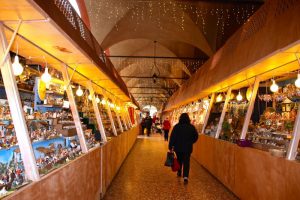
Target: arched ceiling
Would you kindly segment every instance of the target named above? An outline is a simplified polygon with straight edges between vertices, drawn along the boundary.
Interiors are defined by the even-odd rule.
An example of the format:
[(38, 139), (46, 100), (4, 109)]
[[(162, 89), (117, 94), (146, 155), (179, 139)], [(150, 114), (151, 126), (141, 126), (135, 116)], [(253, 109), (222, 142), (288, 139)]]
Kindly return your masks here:
[[(136, 1), (120, 0), (85, 0), (86, 7), (88, 12), (92, 32), (108, 56), (123, 78), (133, 96), (135, 97), (142, 107), (147, 104), (155, 104), (161, 106), (174, 91), (200, 67), (209, 57), (213, 55), (240, 26), (263, 4), (264, 0), (207, 0), (203, 1), (191, 0), (140, 0)], [(158, 76), (156, 82), (153, 79), (154, 74)]]

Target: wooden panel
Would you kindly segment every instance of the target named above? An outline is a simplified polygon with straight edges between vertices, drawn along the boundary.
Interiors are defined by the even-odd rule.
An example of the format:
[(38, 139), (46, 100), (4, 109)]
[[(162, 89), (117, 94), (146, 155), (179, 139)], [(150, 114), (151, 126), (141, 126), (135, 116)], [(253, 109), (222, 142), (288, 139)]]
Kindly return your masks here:
[[(84, 199), (91, 200), (100, 199), (100, 149), (99, 147), (71, 162), (59, 169), (43, 177), (40, 181), (30, 184), (7, 198), (7, 199), (22, 200), (27, 199), (34, 200), (47, 199), (51, 200), (62, 199)], [(89, 191), (88, 193), (85, 191)]]
[(272, 199), (276, 200), (293, 199), (300, 199), (300, 186), (299, 182), (300, 178), (300, 163), (293, 161), (289, 161), (285, 159), (272, 156), (267, 152), (266, 152), (251, 148), (242, 148), (234, 144), (224, 141), (218, 140), (208, 136), (201, 135), (198, 141), (194, 146), (194, 151), (192, 155), (197, 161), (207, 169), (227, 187), (241, 199)]
[[(43, 177), (40, 181), (32, 183), (26, 186), (5, 199), (24, 200), (24, 199), (37, 200), (45, 199), (49, 200), (66, 199), (78, 199), (91, 200), (100, 199), (100, 193), (104, 194), (114, 178), (127, 155), (129, 150), (133, 146), (140, 129), (136, 127), (127, 131), (107, 142), (104, 146), (98, 147), (60, 168)], [(102, 192), (101, 189), (101, 149), (102, 151)], [(130, 141), (130, 146), (127, 145), (127, 141)]]

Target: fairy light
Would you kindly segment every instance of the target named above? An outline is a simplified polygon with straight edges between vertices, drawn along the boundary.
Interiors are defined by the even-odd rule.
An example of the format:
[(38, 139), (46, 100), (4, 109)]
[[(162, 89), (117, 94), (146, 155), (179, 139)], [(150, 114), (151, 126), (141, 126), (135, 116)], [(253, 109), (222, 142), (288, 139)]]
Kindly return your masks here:
[(273, 92), (277, 92), (279, 89), (279, 87), (276, 83), (274, 79), (272, 79), (272, 85), (270, 86), (270, 90)]

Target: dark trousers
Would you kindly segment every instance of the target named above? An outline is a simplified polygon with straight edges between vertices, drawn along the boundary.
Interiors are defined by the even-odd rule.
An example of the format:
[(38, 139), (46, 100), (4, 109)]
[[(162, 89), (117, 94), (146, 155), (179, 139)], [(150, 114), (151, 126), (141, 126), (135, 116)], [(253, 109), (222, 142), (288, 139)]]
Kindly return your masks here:
[(146, 127), (147, 131), (147, 136), (150, 136), (151, 131), (151, 127)]
[(189, 176), (190, 164), (190, 155), (192, 154), (188, 153), (180, 152), (176, 152), (177, 159), (180, 165), (180, 169), (179, 171), (180, 175), (182, 171), (182, 165), (183, 167), (183, 177), (187, 177)]
[(169, 134), (169, 130), (164, 130), (164, 137), (165, 141), (168, 141)]

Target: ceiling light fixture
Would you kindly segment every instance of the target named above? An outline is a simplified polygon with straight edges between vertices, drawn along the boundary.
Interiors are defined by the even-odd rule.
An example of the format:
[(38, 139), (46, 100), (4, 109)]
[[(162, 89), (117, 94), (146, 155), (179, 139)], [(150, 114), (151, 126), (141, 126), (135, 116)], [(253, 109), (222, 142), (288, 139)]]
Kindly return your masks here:
[(242, 101), (243, 100), (243, 96), (241, 95), (240, 90), (236, 98), (238, 102), (239, 101)]

